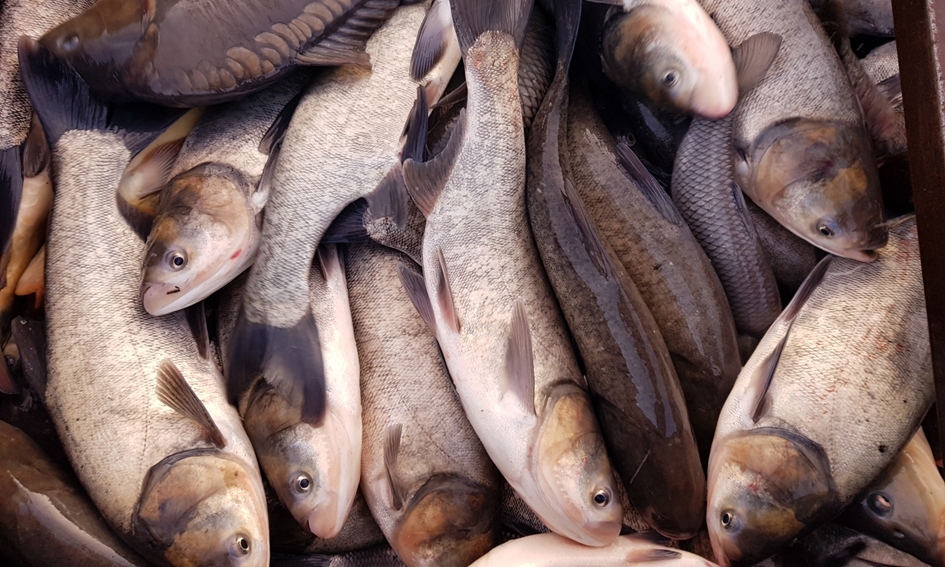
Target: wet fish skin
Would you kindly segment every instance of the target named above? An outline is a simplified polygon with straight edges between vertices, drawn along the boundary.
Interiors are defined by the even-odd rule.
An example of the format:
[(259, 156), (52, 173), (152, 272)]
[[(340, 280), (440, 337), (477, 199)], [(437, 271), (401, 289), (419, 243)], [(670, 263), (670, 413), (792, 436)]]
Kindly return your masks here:
[(307, 556), (288, 555), (282, 556), (274, 556), (272, 566), (277, 567), (404, 567), (404, 562), (400, 560), (396, 552), (387, 544), (360, 549), (338, 554), (315, 554)]
[(842, 565), (850, 567), (926, 567), (926, 564), (914, 557), (867, 536), (834, 523), (827, 523), (798, 541), (785, 551), (758, 564), (761, 567), (794, 567), (798, 566), (827, 567)]
[(748, 212), (768, 262), (772, 269), (783, 298), (791, 297), (814, 268), (818, 260), (818, 249), (790, 232), (751, 201), (746, 201)]
[(261, 140), (287, 103), (302, 90), (312, 77), (308, 71), (301, 71), (250, 97), (208, 110), (185, 141), (170, 173), (172, 178), (162, 191), (158, 210), (152, 226), (142, 267), (141, 295), (146, 310), (153, 315), (161, 315), (187, 307), (207, 297), (233, 279), (253, 262), (259, 245), (262, 220), (260, 213), (266, 203), (268, 187), (260, 182), (268, 157), (258, 149)]
[[(868, 265), (840, 257), (822, 261), (781, 317), (772, 326), (740, 374), (720, 418), (709, 464), (707, 524), (717, 559), (733, 565), (750, 565), (786, 547), (789, 542), (839, 513), (863, 491), (909, 440), (933, 401), (930, 354), (914, 217), (903, 217), (890, 230), (890, 244), (879, 252), (877, 262)], [(890, 402), (889, 411), (862, 420), (861, 401), (866, 395)], [(841, 430), (835, 426), (838, 420), (846, 424)]]
[[(221, 376), (213, 363), (199, 357), (197, 346), (182, 315), (154, 320), (141, 309), (134, 279), (143, 245), (118, 213), (114, 194), (122, 169), (131, 157), (120, 128), (106, 130), (108, 109), (88, 95), (81, 82), (34, 41), (24, 37), (19, 46), (20, 60), (29, 62), (23, 77), (52, 144), (53, 170), (58, 193), (52, 212), (47, 250), (47, 287), (46, 312), (48, 380), (44, 398), (74, 470), (105, 519), (134, 549), (154, 562), (177, 564), (216, 562), (234, 556), (247, 565), (268, 565), (268, 531), (263, 491), (255, 458), (235, 410), (226, 402)], [(156, 386), (168, 364), (180, 371), (191, 397), (215, 426), (214, 444), (208, 442), (207, 426), (201, 427), (160, 401)], [(104, 302), (98, 290), (108, 281), (108, 300)], [(64, 132), (50, 133), (49, 124), (64, 124)], [(95, 318), (97, 325), (88, 326), (88, 317)], [(98, 259), (106, 254), (110, 261), (103, 264)], [(85, 105), (81, 113), (71, 105)], [(48, 99), (50, 92), (61, 98)]]
[[(364, 431), (361, 486), (373, 514), (393, 548), (407, 565), (468, 565), (496, 544), (500, 475), (465, 417), (433, 335), (416, 311), (401, 283), (398, 271), (418, 269), (406, 256), (371, 243), (348, 247), (346, 253), (353, 322), (361, 360)], [(401, 425), (400, 447), (394, 463), (385, 457), (384, 448), (391, 426)], [(395, 489), (403, 502), (394, 502)]]
[(107, 525), (70, 472), (58, 468), (26, 434), (6, 422), (0, 422), (0, 450), (3, 473), (0, 477), (0, 487), (4, 496), (0, 505), (3, 528), (0, 532), (0, 555), (17, 564), (38, 566), (56, 563), (64, 557), (94, 567), (116, 567), (145, 566), (146, 562), (125, 544)]
[(339, 554), (380, 545), (385, 542), (384, 535), (371, 515), (360, 489), (357, 494), (347, 519), (339, 534), (330, 539), (318, 538), (299, 524), (279, 501), (271, 487), (267, 492), (267, 503), (269, 508), (270, 530), (272, 535), (271, 544), (273, 552), (273, 565), (278, 554)]
[[(850, 36), (865, 34), (866, 35), (884, 37), (894, 37), (894, 30), (891, 0), (839, 0), (840, 5), (848, 16)], [(816, 11), (821, 12), (830, 0), (810, 0), (810, 4)]]
[(40, 40), (43, 45), (72, 66), (101, 97), (116, 102), (139, 100), (171, 106), (206, 106), (230, 100), (263, 89), (299, 65), (331, 65), (350, 64), (369, 66), (369, 60), (362, 50), (364, 42), (394, 12), (400, 0), (344, 0), (335, 3), (322, 0), (282, 0), (264, 3), (202, 2), (172, 0), (150, 1), (99, 0), (82, 14), (48, 31)]
[(850, 505), (836, 521), (911, 554), (931, 565), (939, 567), (945, 564), (945, 483), (937, 469), (931, 448), (921, 427), (891, 464), (868, 488), (861, 499)]
[(726, 39), (706, 12), (695, 0), (624, 0), (622, 9), (608, 18), (601, 32), (601, 55), (605, 74), (619, 86), (643, 96), (665, 107), (709, 118), (719, 118), (727, 115), (735, 106), (737, 90), (734, 66)]
[(754, 3), (717, 0), (700, 0), (734, 46), (759, 32), (775, 33), (784, 38), (780, 53), (765, 78), (743, 98), (734, 114), (734, 140), (738, 153), (735, 178), (747, 196), (792, 232), (828, 252), (866, 262), (876, 257), (874, 252), (885, 244), (886, 236), (878, 175), (858, 102), (842, 64), (810, 5), (804, 0), (768, 4), (756, 13)]
[(681, 217), (668, 218), (661, 214), (617, 162), (615, 142), (590, 101), (584, 84), (573, 80), (569, 103), (568, 145), (573, 183), (603, 239), (609, 243), (632, 279), (657, 323), (668, 348), (686, 399), (691, 423), (705, 462), (720, 410), (741, 368), (734, 323), (724, 291), (712, 266)]
[(907, 152), (908, 146), (906, 137), (904, 111), (899, 73), (899, 63), (896, 42), (893, 41), (872, 49), (861, 61), (864, 70), (892, 106), (895, 119), (893, 126), (888, 131), (888, 136), (881, 141), (890, 155), (897, 155)]

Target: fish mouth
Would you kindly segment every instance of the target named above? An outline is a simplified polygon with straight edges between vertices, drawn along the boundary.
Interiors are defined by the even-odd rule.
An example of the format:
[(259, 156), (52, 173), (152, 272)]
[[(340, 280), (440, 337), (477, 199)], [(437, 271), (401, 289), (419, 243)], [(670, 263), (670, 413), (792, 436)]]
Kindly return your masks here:
[(337, 498), (331, 498), (332, 504), (330, 508), (326, 509), (319, 509), (311, 513), (307, 520), (308, 530), (313, 534), (319, 538), (328, 539), (335, 537), (340, 533), (344, 524), (344, 519), (339, 519), (337, 511), (338, 505)]
[(146, 311), (153, 316), (162, 316), (182, 309), (203, 298), (192, 299), (198, 294), (194, 294), (195, 286), (184, 288), (178, 285), (150, 283), (142, 283), (140, 292), (141, 300)]

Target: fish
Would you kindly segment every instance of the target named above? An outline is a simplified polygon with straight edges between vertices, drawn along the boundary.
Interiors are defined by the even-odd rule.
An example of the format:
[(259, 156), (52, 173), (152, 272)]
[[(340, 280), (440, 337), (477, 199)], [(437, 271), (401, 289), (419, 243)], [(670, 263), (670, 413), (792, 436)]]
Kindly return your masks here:
[(273, 556), (272, 567), (404, 567), (405, 563), (401, 561), (396, 552), (387, 544), (336, 554), (287, 555)]
[(705, 0), (701, 2), (730, 42), (736, 45), (758, 32), (775, 33), (783, 38), (779, 55), (764, 78), (744, 96), (734, 112), (734, 143), (736, 151), (736, 182), (753, 202), (798, 236), (830, 253), (866, 262), (875, 259), (877, 250), (886, 244), (885, 218), (877, 168), (859, 104), (841, 61), (808, 3), (803, 0), (765, 3), (762, 11), (755, 2)]
[(0, 453), (2, 457), (0, 481), (3, 497), (0, 501), (0, 524), (4, 525), (0, 533), (0, 556), (16, 564), (40, 566), (61, 563), (63, 556), (83, 565), (98, 567), (144, 567), (148, 564), (110, 529), (70, 472), (62, 469), (52, 462), (37, 444), (18, 428), (0, 420)]
[(696, 0), (621, 0), (609, 2), (615, 5), (601, 30), (600, 45), (604, 74), (619, 86), (668, 108), (712, 119), (724, 117), (734, 108), (737, 97), (736, 73), (728, 43), (716, 23)]
[[(726, 293), (738, 333), (760, 339), (781, 311), (781, 303), (776, 280), (756, 235), (741, 190), (735, 182), (732, 136), (733, 116), (714, 120), (694, 119), (677, 153), (673, 169), (671, 192), (673, 202), (711, 262)], [(751, 89), (765, 74), (777, 55), (782, 38), (774, 34), (761, 33), (747, 39), (732, 51), (738, 75), (741, 94)]]
[(837, 566), (852, 567), (926, 567), (927, 564), (912, 556), (887, 545), (880, 541), (834, 523), (828, 523), (802, 538), (785, 551), (758, 564), (761, 567), (833, 567)]
[(39, 42), (77, 71), (100, 98), (113, 102), (144, 101), (166, 106), (193, 107), (222, 103), (264, 89), (300, 65), (370, 67), (373, 62), (364, 44), (397, 8), (401, 0), (279, 0), (263, 3), (244, 0), (203, 2), (168, 0), (99, 0), (84, 12), (44, 33)]
[(621, 509), (614, 496), (613, 475), (601, 434), (567, 334), (566, 326), (546, 279), (528, 226), (525, 207), (525, 135), (517, 83), (520, 46), (532, 1), (517, 0), (502, 11), (491, 12), (489, 3), (461, 0), (451, 2), (454, 25), (462, 51), (468, 92), (467, 105), (452, 130), (446, 149), (425, 164), (409, 158), (404, 163), (404, 177), (409, 194), (427, 218), (423, 241), (423, 275), (409, 291), (414, 304), (436, 336), (466, 415), (489, 455), (504, 477), (550, 529), (588, 545), (600, 546), (612, 542), (619, 534)]
[(705, 478), (678, 377), (656, 323), (633, 282), (609, 245), (601, 240), (570, 180), (567, 140), (568, 70), (580, 19), (580, 3), (575, 2), (556, 12), (559, 51), (556, 75), (528, 135), (526, 150), (527, 173), (526, 200), (529, 222), (544, 269), (576, 343), (606, 443), (614, 465), (628, 492), (629, 500), (651, 526), (665, 536), (683, 539), (691, 537), (703, 522)]
[(881, 148), (890, 155), (901, 155), (908, 151), (899, 67), (898, 53), (895, 40), (872, 49), (861, 61), (863, 69), (885, 99), (892, 106), (894, 121), (893, 126), (882, 132), (884, 136), (878, 142), (882, 144)]
[[(303, 400), (286, 398), (261, 375), (239, 399), (240, 413), (265, 475), (281, 501), (299, 524), (320, 538), (332, 538), (340, 533), (356, 496), (361, 468), (362, 429), (359, 361), (350, 312), (343, 257), (335, 245), (324, 245), (317, 253), (315, 267), (309, 268), (309, 299), (312, 311), (324, 325), (321, 344), (327, 389), (326, 416), (317, 427), (302, 419)], [(245, 292), (245, 278), (239, 278), (220, 300), (218, 327), (222, 353), (230, 347), (242, 297)]]
[(787, 300), (793, 295), (816, 265), (822, 252), (806, 241), (798, 237), (784, 227), (750, 200), (745, 200), (747, 210), (753, 227), (777, 282), (781, 298)]
[[(339, 213), (357, 198), (368, 198), (378, 218), (390, 215), (400, 227), (406, 222), (406, 210), (389, 211), (386, 205), (404, 202), (397, 194), (405, 194), (400, 162), (404, 121), (409, 117), (420, 82), (411, 78), (411, 46), (415, 43), (429, 3), (402, 6), (368, 41), (366, 49), (373, 59), (372, 71), (350, 66), (328, 70), (303, 93), (276, 154), (270, 158), (271, 180), (259, 251), (243, 293), (243, 305), (224, 359), (231, 400), (236, 398), (261, 374), (288, 399), (303, 398), (302, 419), (317, 426), (324, 414), (325, 389), (317, 326), (309, 304), (308, 278), (316, 246)], [(454, 71), (435, 64), (427, 77), (451, 76)], [(433, 92), (429, 101), (438, 100), (439, 93)]]
[(705, 465), (719, 412), (741, 368), (734, 321), (724, 290), (710, 262), (662, 187), (645, 169), (630, 148), (614, 139), (591, 103), (586, 83), (574, 80), (569, 94), (568, 143), (572, 182), (602, 240), (609, 244), (632, 279), (657, 323), (670, 355), (685, 396), (691, 424)]
[(921, 427), (883, 473), (873, 481), (860, 499), (845, 510), (836, 521), (910, 554), (933, 566), (938, 567), (945, 565), (945, 483), (939, 473), (930, 446)]
[(604, 567), (642, 564), (649, 566), (711, 567), (715, 564), (699, 556), (655, 543), (643, 534), (623, 535), (608, 546), (595, 548), (584, 546), (555, 534), (536, 534), (509, 541), (497, 547), (474, 563), (469, 567), (481, 567), (519, 565), (527, 565), (537, 567), (577, 567), (592, 564)]
[[(114, 190), (132, 153), (124, 138), (138, 139), (146, 128), (156, 136), (162, 128), (148, 125), (149, 116), (126, 115), (93, 97), (79, 77), (34, 40), (24, 36), (18, 45), (21, 74), (52, 148), (53, 180), (57, 193), (50, 220), (46, 267), (47, 384), (45, 402), (75, 473), (102, 515), (118, 535), (149, 561), (177, 565), (210, 564), (237, 561), (246, 566), (268, 565), (268, 525), (262, 483), (256, 459), (235, 409), (227, 403), (222, 375), (212, 361), (202, 357), (183, 314), (154, 319), (141, 308), (135, 276), (144, 245), (118, 212)], [(101, 286), (108, 286), (108, 300), (102, 302)]]
[[(849, 22), (849, 29), (847, 33), (851, 37), (859, 35), (866, 35), (876, 37), (893, 37), (895, 33), (893, 22), (892, 0), (839, 0), (839, 3), (848, 16)], [(836, 0), (808, 0), (816, 12), (821, 13), (829, 3)]]
[(32, 307), (36, 310), (42, 309), (45, 291), (45, 243), (34, 256), (23, 272), (18, 281), (15, 291), (15, 296), (34, 296)]
[(252, 264), (259, 246), (262, 212), (268, 198), (268, 186), (262, 174), (269, 155), (258, 150), (266, 133), (284, 110), (290, 118), (293, 108), (285, 108), (311, 80), (311, 74), (301, 70), (263, 91), (240, 100), (212, 108), (197, 122), (181, 148), (169, 172), (169, 182), (162, 188), (156, 215), (150, 229), (141, 270), (141, 296), (146, 312), (158, 316), (182, 309), (201, 301), (225, 285)]
[(37, 147), (27, 148), (23, 146), (26, 141), (31, 128), (32, 107), (20, 76), (17, 55), (17, 43), (20, 36), (38, 37), (51, 27), (79, 13), (91, 4), (93, 0), (5, 0), (0, 8), (0, 255), (6, 252), (13, 233), (24, 183), (24, 176), (31, 177), (42, 170), (43, 160), (37, 160), (43, 153), (36, 153)]
[[(915, 216), (900, 217), (889, 229), (890, 241), (872, 264), (830, 256), (821, 261), (770, 329), (742, 371), (722, 411), (709, 462), (707, 526), (717, 560), (724, 565), (751, 565), (787, 547), (790, 542), (836, 516), (862, 493), (909, 441), (934, 400), (930, 351)], [(885, 411), (863, 417), (862, 404), (869, 399), (889, 401)]]
[(465, 416), (439, 352), (436, 340), (416, 311), (401, 282), (409, 280), (418, 268), (404, 254), (370, 243), (347, 247), (347, 272), (355, 333), (361, 362), (364, 439), (362, 457), (361, 486), (370, 509), (393, 549), (407, 566), (466, 566), (490, 549), (498, 540), (497, 514), (500, 498), (500, 476)]

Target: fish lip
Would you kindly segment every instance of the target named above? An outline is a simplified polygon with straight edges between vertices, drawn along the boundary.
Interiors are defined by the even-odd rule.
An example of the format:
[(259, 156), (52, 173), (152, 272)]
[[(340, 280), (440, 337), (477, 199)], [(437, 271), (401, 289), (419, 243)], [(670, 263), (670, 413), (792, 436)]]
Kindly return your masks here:
[[(173, 312), (179, 310), (173, 306), (177, 303), (173, 301), (164, 305), (160, 305), (156, 300), (160, 295), (159, 292), (166, 288), (166, 284), (142, 283), (140, 293), (141, 300), (145, 310), (152, 316), (162, 316)], [(179, 286), (175, 286), (178, 290), (182, 291)]]
[(324, 539), (329, 539), (338, 535), (342, 530), (344, 523), (344, 519), (339, 520), (333, 511), (324, 511), (316, 509), (311, 512), (305, 522), (309, 531), (317, 537)]

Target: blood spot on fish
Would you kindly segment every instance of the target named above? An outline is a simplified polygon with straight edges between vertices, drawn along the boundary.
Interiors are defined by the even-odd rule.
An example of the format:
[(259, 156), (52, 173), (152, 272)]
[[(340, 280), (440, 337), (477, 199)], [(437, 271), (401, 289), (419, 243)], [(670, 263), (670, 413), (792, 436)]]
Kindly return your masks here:
[(880, 453), (885, 453), (887, 449), (887, 446), (885, 445), (879, 445), (878, 449)]
[(240, 249), (233, 253), (233, 254), (230, 259), (234, 259), (238, 258), (241, 254), (242, 253), (242, 249)]

